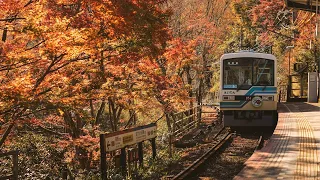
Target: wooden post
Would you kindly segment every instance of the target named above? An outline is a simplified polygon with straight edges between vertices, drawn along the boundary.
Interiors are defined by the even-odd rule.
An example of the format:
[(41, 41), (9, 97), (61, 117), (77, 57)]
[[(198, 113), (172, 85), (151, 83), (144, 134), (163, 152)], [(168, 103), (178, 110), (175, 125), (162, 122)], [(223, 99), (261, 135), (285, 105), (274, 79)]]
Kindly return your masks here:
[(176, 117), (179, 117), (177, 115), (173, 114), (172, 117), (172, 121), (173, 119), (172, 124), (172, 134), (175, 135), (176, 129), (176, 124), (177, 120), (176, 122)]
[(105, 136), (104, 134), (100, 134), (100, 155), (101, 153), (100, 161), (101, 177), (102, 180), (107, 180), (107, 172), (106, 155), (106, 149)]
[(138, 153), (139, 163), (139, 167), (142, 168), (143, 166), (143, 142), (139, 142), (138, 145)]
[(132, 174), (131, 164), (133, 160), (133, 149), (128, 149), (128, 174), (131, 178)]
[(201, 118), (202, 112), (202, 105), (199, 105), (197, 108), (197, 112), (198, 124), (198, 128), (201, 122), (202, 116)]
[(122, 174), (124, 177), (126, 174), (126, 148), (122, 148), (121, 151), (120, 159), (120, 163)]
[(115, 167), (117, 170), (120, 169), (121, 165), (120, 160), (120, 154), (116, 154), (114, 157), (115, 163)]
[(139, 156), (138, 155), (138, 151), (139, 150), (135, 149), (134, 154), (134, 170), (136, 173), (138, 169), (137, 166), (138, 168), (137, 163)]
[(168, 127), (169, 135), (169, 155), (170, 159), (172, 156), (172, 135), (173, 135), (171, 123), (170, 124), (170, 119), (169, 114), (166, 114), (166, 119)]
[(13, 165), (13, 178), (14, 180), (18, 180), (18, 156), (19, 152), (18, 151), (14, 151), (14, 154), (12, 155)]
[(153, 159), (157, 158), (156, 157), (156, 138), (154, 138), (150, 140), (152, 145), (152, 149)]
[(68, 176), (68, 171), (65, 169), (63, 169), (62, 172), (62, 178), (63, 180), (67, 180)]

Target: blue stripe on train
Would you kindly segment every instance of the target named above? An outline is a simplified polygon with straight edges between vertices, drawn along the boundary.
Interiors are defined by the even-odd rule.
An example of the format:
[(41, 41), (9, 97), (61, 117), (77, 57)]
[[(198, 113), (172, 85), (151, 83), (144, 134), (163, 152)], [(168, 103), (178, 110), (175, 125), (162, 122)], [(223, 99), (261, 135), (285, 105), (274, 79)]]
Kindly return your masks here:
[(220, 102), (220, 107), (229, 108), (237, 108), (242, 107), (249, 101), (241, 101), (239, 102)]
[(244, 95), (253, 95), (257, 93), (262, 93), (262, 94), (266, 93), (270, 94), (268, 93), (272, 93), (276, 94), (277, 92), (277, 88), (275, 87), (264, 87), (266, 88), (262, 87), (251, 87), (247, 93)]
[[(245, 96), (253, 96), (255, 94), (276, 94), (277, 92), (277, 88), (275, 87), (251, 87), (247, 93), (246, 92)], [(250, 101), (241, 101), (237, 102), (220, 102), (220, 108), (240, 108), (247, 104)]]

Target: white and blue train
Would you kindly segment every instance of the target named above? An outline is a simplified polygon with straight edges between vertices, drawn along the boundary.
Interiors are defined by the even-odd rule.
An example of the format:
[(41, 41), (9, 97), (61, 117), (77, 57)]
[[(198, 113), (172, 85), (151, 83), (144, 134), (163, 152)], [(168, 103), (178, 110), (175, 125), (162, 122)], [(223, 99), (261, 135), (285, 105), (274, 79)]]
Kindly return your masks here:
[(220, 60), (220, 109), (224, 125), (228, 127), (274, 127), (276, 124), (278, 119), (277, 104), (277, 78), (276, 74), (277, 70), (276, 57), (270, 54), (260, 53), (245, 51), (241, 52), (224, 54)]

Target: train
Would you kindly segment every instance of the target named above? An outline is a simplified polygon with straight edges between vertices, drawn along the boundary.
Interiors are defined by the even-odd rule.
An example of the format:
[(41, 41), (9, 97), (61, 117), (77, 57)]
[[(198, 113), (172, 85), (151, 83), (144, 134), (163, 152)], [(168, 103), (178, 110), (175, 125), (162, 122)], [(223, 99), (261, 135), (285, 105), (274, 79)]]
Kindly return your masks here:
[(276, 57), (271, 54), (254, 52), (252, 51), (241, 51), (239, 52), (223, 54), (220, 59), (220, 101), (220, 110), (223, 123), (225, 127), (237, 128), (238, 127), (275, 127), (278, 120), (277, 101), (278, 103), (277, 88), (277, 64)]

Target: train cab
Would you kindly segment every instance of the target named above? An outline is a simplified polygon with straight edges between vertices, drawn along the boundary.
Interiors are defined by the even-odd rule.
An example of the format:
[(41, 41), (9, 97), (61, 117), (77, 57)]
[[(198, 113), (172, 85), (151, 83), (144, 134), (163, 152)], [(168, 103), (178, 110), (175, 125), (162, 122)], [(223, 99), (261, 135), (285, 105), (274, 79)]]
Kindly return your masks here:
[(278, 114), (277, 110), (277, 106), (276, 57), (270, 54), (251, 52), (240, 52), (225, 54), (220, 58), (220, 108), (222, 115), (224, 126), (233, 127), (258, 126), (260, 127), (273, 126), (277, 123), (277, 118)]

